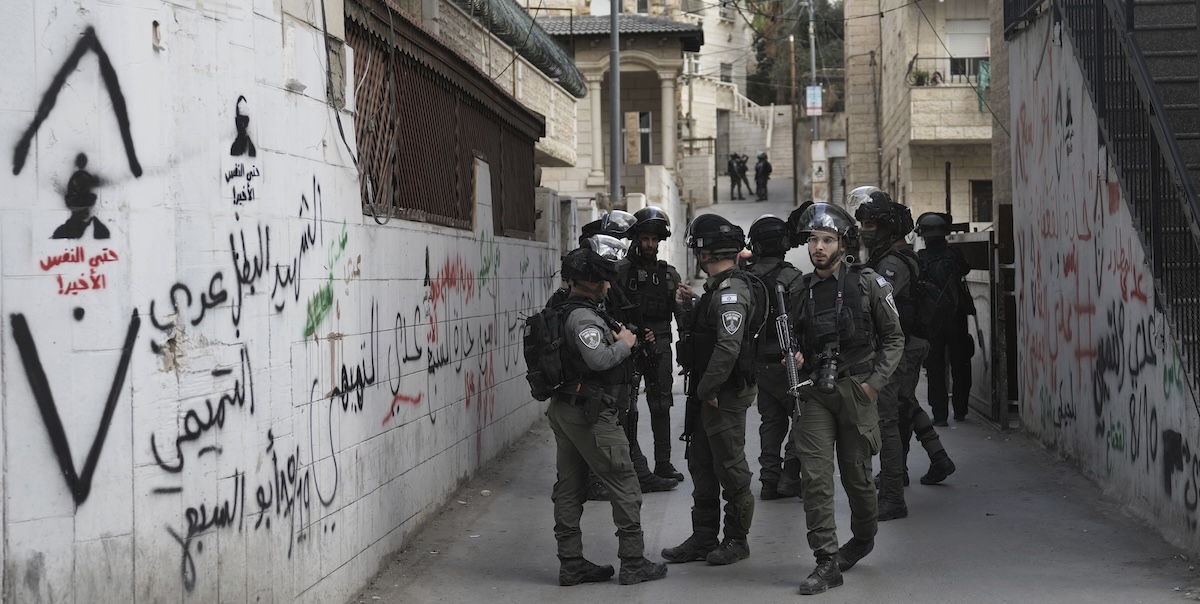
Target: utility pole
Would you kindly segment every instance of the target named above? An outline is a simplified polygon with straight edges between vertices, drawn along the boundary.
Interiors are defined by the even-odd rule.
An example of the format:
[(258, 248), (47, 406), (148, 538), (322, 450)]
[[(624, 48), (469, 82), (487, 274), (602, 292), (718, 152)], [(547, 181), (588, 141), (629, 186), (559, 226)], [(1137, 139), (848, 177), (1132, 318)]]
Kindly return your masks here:
[(799, 120), (796, 84), (796, 68), (794, 34), (789, 36), (791, 87), (790, 86), (792, 115), (791, 125), (793, 158), (793, 202), (796, 207), (800, 204), (800, 167), (798, 145)]
[[(809, 28), (810, 56), (811, 86), (818, 86), (816, 72), (815, 30), (814, 21), (814, 1), (810, 0), (807, 2), (810, 15)], [(812, 118), (812, 141), (820, 140), (819, 131), (819, 117), (814, 115)]]
[(623, 148), (623, 143), (621, 139), (621, 128), (623, 123), (620, 102), (621, 89), (620, 80), (620, 53), (619, 16), (622, 4), (621, 0), (611, 0), (611, 14), (610, 19), (611, 29), (610, 77), (610, 203), (614, 204), (621, 200), (621, 160)]

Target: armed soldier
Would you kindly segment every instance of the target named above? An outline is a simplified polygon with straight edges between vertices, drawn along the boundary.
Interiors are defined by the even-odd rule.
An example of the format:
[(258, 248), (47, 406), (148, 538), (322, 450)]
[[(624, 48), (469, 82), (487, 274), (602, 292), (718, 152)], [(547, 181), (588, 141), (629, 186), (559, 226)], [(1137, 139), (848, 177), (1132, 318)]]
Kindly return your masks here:
[[(672, 388), (674, 376), (671, 351), (673, 338), (671, 328), (672, 318), (676, 315), (675, 290), (682, 281), (676, 269), (657, 257), (660, 243), (671, 236), (669, 217), (660, 208), (648, 207), (634, 213), (636, 221), (625, 234), (631, 239), (630, 265), (621, 280), (623, 293), (632, 304), (631, 319), (649, 335), (654, 347), (640, 358), (641, 366), (640, 376), (644, 377), (646, 397), (654, 443), (654, 474), (662, 478), (681, 481), (685, 478), (673, 465), (671, 459), (672, 440), (670, 411), (673, 404)], [(635, 465), (641, 455), (643, 465), (648, 465), (637, 441), (638, 411), (636, 401), (632, 401), (625, 425), (632, 449), (636, 451)], [(640, 384), (633, 383), (635, 391)]]
[[(649, 469), (647, 460), (637, 445), (636, 436), (637, 408), (632, 405), (623, 405), (624, 412), (620, 422), (625, 426), (631, 447), (630, 454), (639, 483), (642, 492), (659, 492), (674, 489), (679, 481), (673, 478), (666, 478), (656, 475)], [(584, 225), (579, 238), (580, 246), (584, 247), (593, 235), (602, 234), (619, 239), (625, 238), (630, 228), (636, 224), (637, 218), (632, 214), (619, 210), (613, 210), (600, 218)], [(623, 323), (638, 326), (637, 307), (625, 295), (621, 287), (613, 286), (608, 291), (602, 302), (604, 309), (612, 316)], [(632, 362), (625, 365), (626, 374), (620, 377), (623, 387), (621, 401), (628, 401), (636, 391), (634, 381), (637, 366)], [(609, 494), (603, 482), (593, 474), (588, 493), (588, 500), (608, 500)], [(548, 305), (560, 303), (569, 296), (569, 288), (565, 285), (553, 294)], [(613, 283), (621, 283), (629, 265), (628, 259), (623, 259), (618, 265), (618, 277)], [(649, 332), (644, 338), (652, 345), (656, 336)], [(638, 354), (644, 359), (647, 351), (641, 349)]]
[(922, 313), (934, 312), (929, 308), (921, 308), (916, 291), (920, 271), (917, 256), (905, 239), (914, 226), (909, 208), (893, 202), (887, 194), (874, 187), (861, 187), (851, 192), (851, 197), (860, 196), (864, 199), (858, 206), (856, 216), (861, 224), (861, 240), (870, 255), (866, 265), (889, 280), (896, 295), (901, 324), (905, 334), (905, 346), (901, 361), (892, 379), (880, 394), (880, 426), (883, 440), (880, 458), (879, 493), (879, 521), (907, 517), (903, 488), (908, 484), (907, 457), (913, 428), (930, 457), (931, 465), (922, 482), (935, 479), (939, 482), (955, 470), (927, 414), (915, 396), (920, 369), (929, 349), (924, 326), (942, 317), (921, 317)]
[(619, 421), (624, 376), (635, 338), (632, 332), (606, 314), (598, 305), (607, 293), (628, 244), (603, 234), (588, 239), (588, 244), (564, 256), (562, 270), (570, 289), (567, 299), (560, 304), (566, 345), (561, 347), (561, 361), (566, 379), (556, 390), (546, 413), (557, 444), (557, 477), (553, 490), (555, 532), (560, 562), (559, 581), (562, 586), (608, 580), (615, 572), (611, 565), (600, 566), (584, 559), (580, 521), (587, 495), (590, 467), (608, 489), (619, 541), (618, 554), (621, 559), (620, 584), (630, 584), (664, 578), (667, 565), (646, 560), (640, 518), (641, 494), (629, 456), (629, 445)]
[[(799, 594), (812, 595), (843, 584), (842, 574), (872, 550), (878, 526), (876, 490), (871, 478), (872, 456), (878, 452), (880, 444), (878, 408), (875, 401), (899, 363), (905, 342), (890, 284), (871, 270), (846, 262), (847, 242), (856, 236), (853, 218), (839, 207), (821, 202), (797, 210), (797, 233), (807, 241), (814, 272), (804, 276), (798, 291), (802, 355), (797, 357), (811, 373), (816, 384), (800, 388), (804, 403), (799, 411), (795, 439), (804, 474), (803, 494), (809, 543), (817, 562), (816, 569), (800, 585)], [(852, 538), (839, 549), (834, 514), (834, 460), (835, 452), (850, 506)]]
[[(758, 405), (761, 421), (759, 429), (760, 439), (760, 500), (770, 500), (801, 495), (801, 466), (793, 441), (789, 438), (796, 399), (789, 391), (790, 386), (786, 368), (781, 362), (784, 353), (778, 335), (768, 330), (760, 343), (757, 363)], [(802, 273), (784, 259), (785, 253), (794, 247), (785, 221), (768, 213), (754, 221), (749, 229), (749, 243), (754, 259), (746, 271), (761, 279), (769, 292), (776, 292), (776, 284), (784, 286), (785, 297), (793, 308), (779, 309), (773, 303), (766, 319), (769, 326), (783, 313), (796, 314), (792, 296), (802, 277)], [(784, 456), (779, 454), (782, 445)]]
[[(735, 259), (744, 244), (743, 230), (718, 215), (708, 214), (695, 218), (689, 228), (687, 245), (695, 253), (698, 264), (708, 276), (704, 295), (696, 305), (693, 291), (682, 283), (677, 291), (677, 302), (690, 308), (690, 329), (680, 347), (680, 360), (689, 378), (685, 435), (690, 434), (688, 466), (693, 482), (692, 534), (679, 546), (662, 550), (663, 558), (669, 562), (707, 561), (711, 565), (731, 564), (750, 556), (747, 538), (754, 510), (754, 498), (750, 488), (752, 476), (745, 458), (746, 413), (757, 393), (753, 371), (756, 330), (761, 329), (763, 312), (751, 290), (757, 280), (736, 269)], [(720, 499), (725, 496), (724, 541), (717, 541), (721, 527)], [(765, 303), (765, 292), (759, 296)]]
[[(955, 421), (962, 421), (966, 419), (972, 383), (972, 359), (975, 344), (968, 330), (967, 317), (977, 313), (964, 279), (971, 269), (962, 250), (947, 243), (952, 217), (946, 213), (927, 212), (918, 217), (916, 230), (927, 246), (919, 252), (920, 263), (930, 271), (935, 282), (944, 288), (948, 297), (954, 300), (954, 308), (945, 319), (944, 329), (930, 338), (930, 351), (926, 361), (927, 377), (927, 398), (933, 413), (933, 425), (946, 426), (951, 403)], [(948, 394), (946, 365), (949, 365), (952, 388)]]

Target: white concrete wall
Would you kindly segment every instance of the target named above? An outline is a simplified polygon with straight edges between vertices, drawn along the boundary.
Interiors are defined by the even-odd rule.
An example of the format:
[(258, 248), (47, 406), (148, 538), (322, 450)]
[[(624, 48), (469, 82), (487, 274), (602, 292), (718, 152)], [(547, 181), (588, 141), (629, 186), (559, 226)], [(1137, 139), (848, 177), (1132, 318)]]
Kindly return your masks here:
[[(341, 602), (351, 596), (466, 477), (525, 432), (543, 409), (528, 396), (520, 344), (520, 319), (549, 295), (559, 253), (551, 245), (494, 237), (488, 190), (480, 189), (473, 232), (395, 220), (381, 227), (362, 214), (357, 176), (347, 146), (354, 148), (353, 98), (339, 123), (325, 100), (324, 50), (312, 4), (285, 15), (273, 2), (128, 3), (7, 1), (0, 22), (0, 46), (6, 58), (0, 90), (0, 138), (7, 167), (0, 174), (0, 339), (2, 343), (3, 592), (6, 602)], [(67, 203), (97, 196), (82, 233), (73, 233)], [(235, 125), (239, 97), (253, 152)], [(486, 164), (477, 164), (476, 182), (489, 183)]]
[(1051, 22), (1048, 13), (1010, 42), (1010, 56), (1014, 238), (1016, 245), (1018, 375), (1021, 427), (1077, 464), (1169, 540), (1192, 551), (1200, 550), (1196, 503), (1200, 494), (1200, 426), (1195, 397), (1183, 372), (1177, 340), (1155, 304), (1152, 277), (1115, 174), (1097, 139), (1097, 117), (1069, 38), (1060, 46), (1046, 43)]

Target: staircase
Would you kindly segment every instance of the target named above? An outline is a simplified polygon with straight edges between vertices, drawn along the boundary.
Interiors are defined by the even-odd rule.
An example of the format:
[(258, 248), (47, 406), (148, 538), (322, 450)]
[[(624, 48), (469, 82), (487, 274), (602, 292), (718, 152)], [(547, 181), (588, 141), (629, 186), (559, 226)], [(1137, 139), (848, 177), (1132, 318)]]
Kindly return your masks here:
[(1154, 84), (1163, 102), (1167, 118), (1184, 159), (1195, 191), (1200, 191), (1200, 45), (1200, 37), (1197, 30), (1197, 0), (1136, 0), (1134, 4), (1134, 37), (1141, 49)]
[[(1100, 119), (1101, 140), (1107, 145), (1154, 278), (1155, 303), (1165, 315), (1178, 342), (1192, 389), (1200, 388), (1200, 199), (1200, 44), (1200, 33), (1197, 29), (1197, 0), (1052, 0), (1063, 16), (1064, 33), (1070, 35)], [(1037, 0), (1009, 0), (1006, 17), (1026, 18)]]

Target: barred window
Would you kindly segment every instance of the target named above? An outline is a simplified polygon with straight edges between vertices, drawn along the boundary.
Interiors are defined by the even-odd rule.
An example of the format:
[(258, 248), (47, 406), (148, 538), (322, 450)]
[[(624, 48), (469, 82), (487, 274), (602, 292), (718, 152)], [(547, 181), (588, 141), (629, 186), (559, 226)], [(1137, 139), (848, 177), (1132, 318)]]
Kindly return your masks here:
[(356, 131), (363, 212), (383, 221), (391, 217), (467, 229), (475, 229), (475, 189), (473, 163), (476, 156), (490, 165), (494, 234), (532, 239), (536, 225), (534, 194), (534, 142), (545, 131), (541, 118), (523, 107), (474, 68), (435, 39), (412, 25), (400, 12), (390, 14), (380, 0), (357, 0), (347, 3), (346, 37), (354, 52)]

